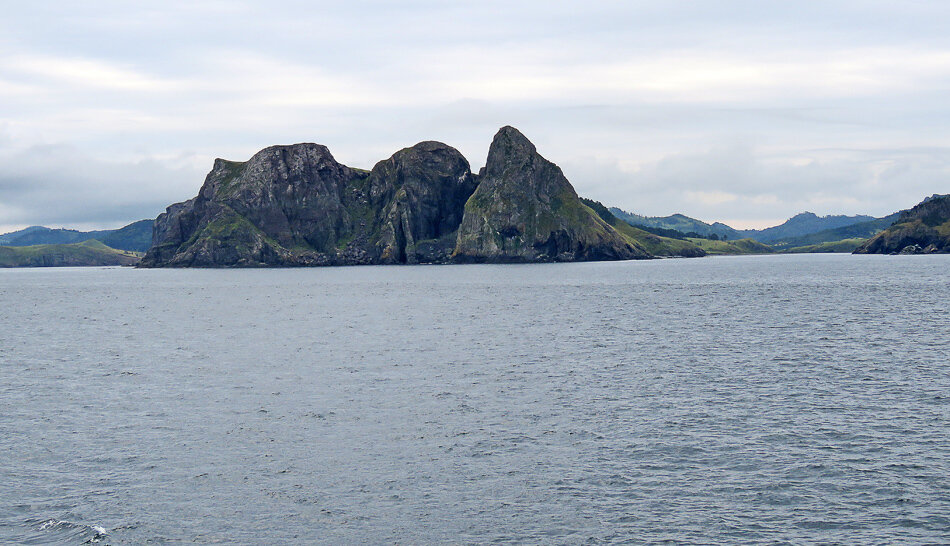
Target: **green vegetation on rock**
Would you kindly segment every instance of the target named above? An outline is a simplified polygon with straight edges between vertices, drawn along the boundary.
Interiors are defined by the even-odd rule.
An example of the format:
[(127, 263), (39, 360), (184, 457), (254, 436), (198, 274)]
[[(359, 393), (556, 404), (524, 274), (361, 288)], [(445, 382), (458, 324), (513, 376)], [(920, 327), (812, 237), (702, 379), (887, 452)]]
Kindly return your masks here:
[(934, 195), (909, 210), (901, 212), (899, 218), (889, 227), (867, 241), (854, 251), (860, 254), (910, 254), (933, 253), (950, 253), (950, 195)]
[(613, 260), (652, 257), (642, 247), (622, 236), (594, 211), (582, 202), (558, 166), (542, 157), (531, 142), (513, 127), (503, 127), (495, 136), (491, 145), (485, 167), (478, 177), (478, 186), (466, 205), (453, 258), (458, 261), (489, 262), (519, 262)]

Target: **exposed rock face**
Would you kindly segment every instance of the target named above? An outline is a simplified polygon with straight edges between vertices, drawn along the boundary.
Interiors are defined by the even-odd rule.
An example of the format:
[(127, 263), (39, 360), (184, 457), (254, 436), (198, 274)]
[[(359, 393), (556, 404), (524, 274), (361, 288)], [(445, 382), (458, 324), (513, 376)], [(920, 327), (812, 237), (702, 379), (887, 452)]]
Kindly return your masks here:
[(932, 253), (950, 253), (950, 196), (934, 195), (911, 209), (903, 212), (893, 225), (870, 239), (854, 251), (858, 254), (909, 254)]
[(359, 234), (368, 231), (375, 240), (371, 253), (372, 263), (420, 263), (445, 261), (453, 250), (465, 203), (475, 190), (476, 182), (466, 159), (455, 149), (437, 142), (424, 142), (400, 151), (389, 159), (378, 163), (364, 182), (352, 185), (346, 197), (349, 209), (357, 212), (357, 223), (352, 233)]
[(422, 142), (376, 164), (369, 172), (340, 165), (323, 145), (303, 144), (265, 148), (245, 163), (216, 160), (197, 197), (171, 206), (154, 222), (152, 246), (140, 264), (145, 267), (230, 267), (437, 263), (451, 261), (508, 262), (562, 261), (644, 258), (651, 255), (634, 240), (619, 233), (581, 202), (558, 167), (541, 157), (530, 142), (514, 128), (501, 129), (492, 144), (486, 168), (476, 177), (465, 159), (457, 150), (439, 142)]
[(441, 143), (423, 142), (377, 164), (371, 172), (359, 171), (339, 164), (325, 147), (314, 144), (269, 147), (242, 164), (218, 159), (196, 198), (170, 206), (156, 221), (153, 230), (153, 245), (142, 262), (142, 266), (288, 266), (430, 262), (446, 260), (451, 252), (464, 203), (474, 190), (476, 184), (467, 162), (459, 152)]
[(522, 262), (555, 261), (612, 260), (651, 257), (642, 248), (638, 249), (581, 202), (573, 188), (558, 167), (538, 154), (534, 145), (513, 127), (504, 127), (496, 134), (490, 148), (485, 168), (479, 174), (479, 186), (466, 204), (453, 258), (458, 261)]

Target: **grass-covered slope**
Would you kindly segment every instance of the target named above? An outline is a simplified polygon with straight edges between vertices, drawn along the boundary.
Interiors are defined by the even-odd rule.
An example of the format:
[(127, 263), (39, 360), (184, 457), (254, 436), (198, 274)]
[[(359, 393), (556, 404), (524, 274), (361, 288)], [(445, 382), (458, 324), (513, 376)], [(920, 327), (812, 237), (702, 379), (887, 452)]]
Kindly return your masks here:
[(832, 243), (850, 239), (860, 239), (865, 240), (879, 233), (893, 224), (899, 217), (901, 213), (895, 213), (885, 217), (817, 232), (801, 236), (784, 238), (769, 244), (779, 250), (783, 250), (824, 243)]
[(704, 237), (715, 235), (720, 238), (739, 239), (744, 237), (743, 232), (736, 230), (725, 224), (718, 222), (711, 224), (680, 214), (675, 214), (664, 217), (649, 217), (627, 212), (612, 206), (609, 210), (615, 217), (632, 225), (667, 230), (672, 230), (683, 233), (694, 233)]
[(809, 245), (805, 245), (783, 249), (782, 252), (787, 253), (851, 253), (867, 240), (863, 238), (852, 238), (837, 241), (823, 242)]
[(23, 246), (19, 247), (0, 246), (0, 267), (37, 267), (82, 266), (132, 265), (138, 262), (141, 257), (138, 253), (113, 249), (96, 240), (90, 240), (80, 243)]
[(766, 254), (775, 252), (772, 247), (749, 238), (732, 241), (715, 240), (695, 238), (690, 238), (687, 240), (700, 247), (709, 255), (733, 255), (756, 254)]
[(145, 253), (151, 245), (153, 220), (141, 220), (96, 237), (100, 241), (111, 248)]
[(27, 246), (57, 244), (69, 244), (82, 242), (95, 239), (101, 241), (111, 248), (139, 252), (146, 252), (151, 244), (153, 220), (141, 220), (130, 224), (118, 229), (82, 232), (77, 230), (58, 228), (54, 229), (41, 226), (33, 226), (16, 232), (0, 235), (0, 244), (8, 246)]
[(596, 213), (606, 222), (631, 242), (643, 248), (652, 255), (662, 257), (698, 257), (705, 256), (706, 252), (696, 245), (686, 240), (666, 237), (647, 232), (631, 225), (627, 222), (615, 216), (612, 211), (599, 202), (581, 197), (582, 202)]

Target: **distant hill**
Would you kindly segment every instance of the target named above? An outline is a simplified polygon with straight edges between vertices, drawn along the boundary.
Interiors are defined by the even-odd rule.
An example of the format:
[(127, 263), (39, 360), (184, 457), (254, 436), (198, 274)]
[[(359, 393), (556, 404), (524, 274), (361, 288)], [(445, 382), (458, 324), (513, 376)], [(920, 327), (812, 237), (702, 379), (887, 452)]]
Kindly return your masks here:
[(725, 224), (718, 222), (711, 224), (680, 214), (675, 214), (663, 217), (649, 217), (627, 212), (612, 206), (609, 211), (616, 217), (632, 225), (669, 230), (673, 230), (683, 233), (694, 233), (704, 237), (715, 235), (720, 238), (735, 239), (740, 239), (746, 236), (744, 232), (735, 229)]
[(772, 247), (749, 238), (741, 239), (733, 241), (729, 241), (695, 238), (689, 238), (688, 241), (695, 244), (701, 248), (709, 255), (732, 255), (755, 254), (767, 254), (775, 252)]
[(45, 230), (49, 229), (42, 226), (31, 226), (24, 229), (4, 234), (0, 234), (0, 245), (8, 245), (10, 241), (11, 241), (21, 236), (26, 235), (39, 230)]
[(796, 237), (784, 238), (773, 243), (777, 249), (790, 249), (804, 246), (835, 242), (850, 239), (867, 239), (882, 231), (894, 223), (901, 214), (897, 212), (888, 216), (831, 229), (824, 230)]
[(889, 227), (873, 237), (856, 249), (854, 253), (867, 254), (889, 254), (950, 253), (950, 195), (935, 195), (926, 199), (911, 209), (901, 212), (899, 218)]
[(108, 246), (116, 249), (140, 252), (146, 252), (151, 245), (153, 220), (141, 220), (128, 225), (116, 230), (113, 230), (106, 235), (96, 238)]
[(147, 251), (151, 244), (152, 226), (153, 220), (141, 220), (115, 230), (105, 230), (84, 232), (76, 230), (59, 228), (55, 229), (41, 226), (32, 226), (18, 231), (0, 235), (0, 245), (11, 246), (23, 246), (78, 243), (90, 240), (98, 240), (115, 249), (142, 252)]
[(831, 215), (822, 217), (810, 212), (804, 212), (796, 215), (779, 225), (759, 230), (738, 230), (720, 222), (711, 224), (680, 214), (675, 214), (663, 217), (649, 217), (627, 212), (615, 207), (609, 209), (613, 215), (631, 224), (668, 237), (677, 237), (676, 232), (689, 236), (698, 236), (702, 238), (710, 238), (714, 236), (720, 239), (733, 240), (748, 238), (780, 248), (785, 248), (837, 241), (850, 238), (870, 237), (889, 226), (897, 217), (898, 213), (882, 218), (863, 215), (848, 216), (842, 215)]
[(794, 216), (782, 224), (761, 230), (748, 230), (744, 232), (745, 235), (763, 243), (773, 243), (787, 239), (800, 237), (810, 234), (876, 220), (873, 216), (861, 215), (852, 216), (832, 215), (820, 217), (810, 212), (804, 212)]
[(37, 267), (82, 266), (131, 265), (138, 263), (140, 259), (135, 253), (113, 249), (96, 240), (90, 240), (79, 243), (21, 246), (17, 247), (7, 246), (0, 246), (0, 267)]
[(600, 202), (584, 198), (580, 198), (582, 202), (597, 213), (601, 218), (615, 229), (624, 237), (641, 246), (654, 256), (671, 257), (701, 257), (707, 254), (696, 245), (688, 241), (683, 237), (668, 237), (648, 232), (631, 225), (627, 222), (618, 218)]

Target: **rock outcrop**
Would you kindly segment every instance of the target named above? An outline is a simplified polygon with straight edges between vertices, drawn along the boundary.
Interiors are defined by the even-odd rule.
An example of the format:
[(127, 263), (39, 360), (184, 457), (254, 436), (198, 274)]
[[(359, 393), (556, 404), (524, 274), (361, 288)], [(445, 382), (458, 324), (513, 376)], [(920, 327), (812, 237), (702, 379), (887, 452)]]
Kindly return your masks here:
[(491, 146), (486, 167), (476, 177), (459, 151), (439, 142), (423, 142), (400, 151), (366, 171), (339, 164), (325, 147), (314, 143), (267, 147), (243, 163), (217, 159), (196, 198), (169, 206), (154, 222), (152, 246), (140, 264), (144, 267), (238, 267), (467, 262), (520, 262), (610, 260), (652, 257), (638, 242), (621, 234), (583, 204), (559, 168), (539, 155), (533, 145), (513, 127), (500, 129)]
[(583, 204), (559, 167), (542, 157), (531, 142), (512, 126), (501, 128), (492, 141), (485, 167), (480, 171), (478, 187), (466, 205), (453, 258), (458, 261), (526, 262), (549, 261), (616, 260), (650, 257), (649, 253), (628, 241), (589, 208)]
[(475, 182), (468, 163), (458, 151), (441, 143), (424, 142), (396, 153), (367, 172), (350, 168), (338, 163), (324, 146), (309, 144), (270, 147), (256, 154), (244, 164), (217, 159), (197, 197), (171, 206), (156, 220), (153, 231), (153, 245), (142, 262), (143, 267), (174, 266), (293, 266), (440, 262), (450, 256), (464, 203), (474, 190)]
[(950, 253), (950, 195), (933, 195), (909, 210), (903, 211), (893, 225), (871, 238), (855, 250), (855, 254), (911, 254), (934, 253)]

